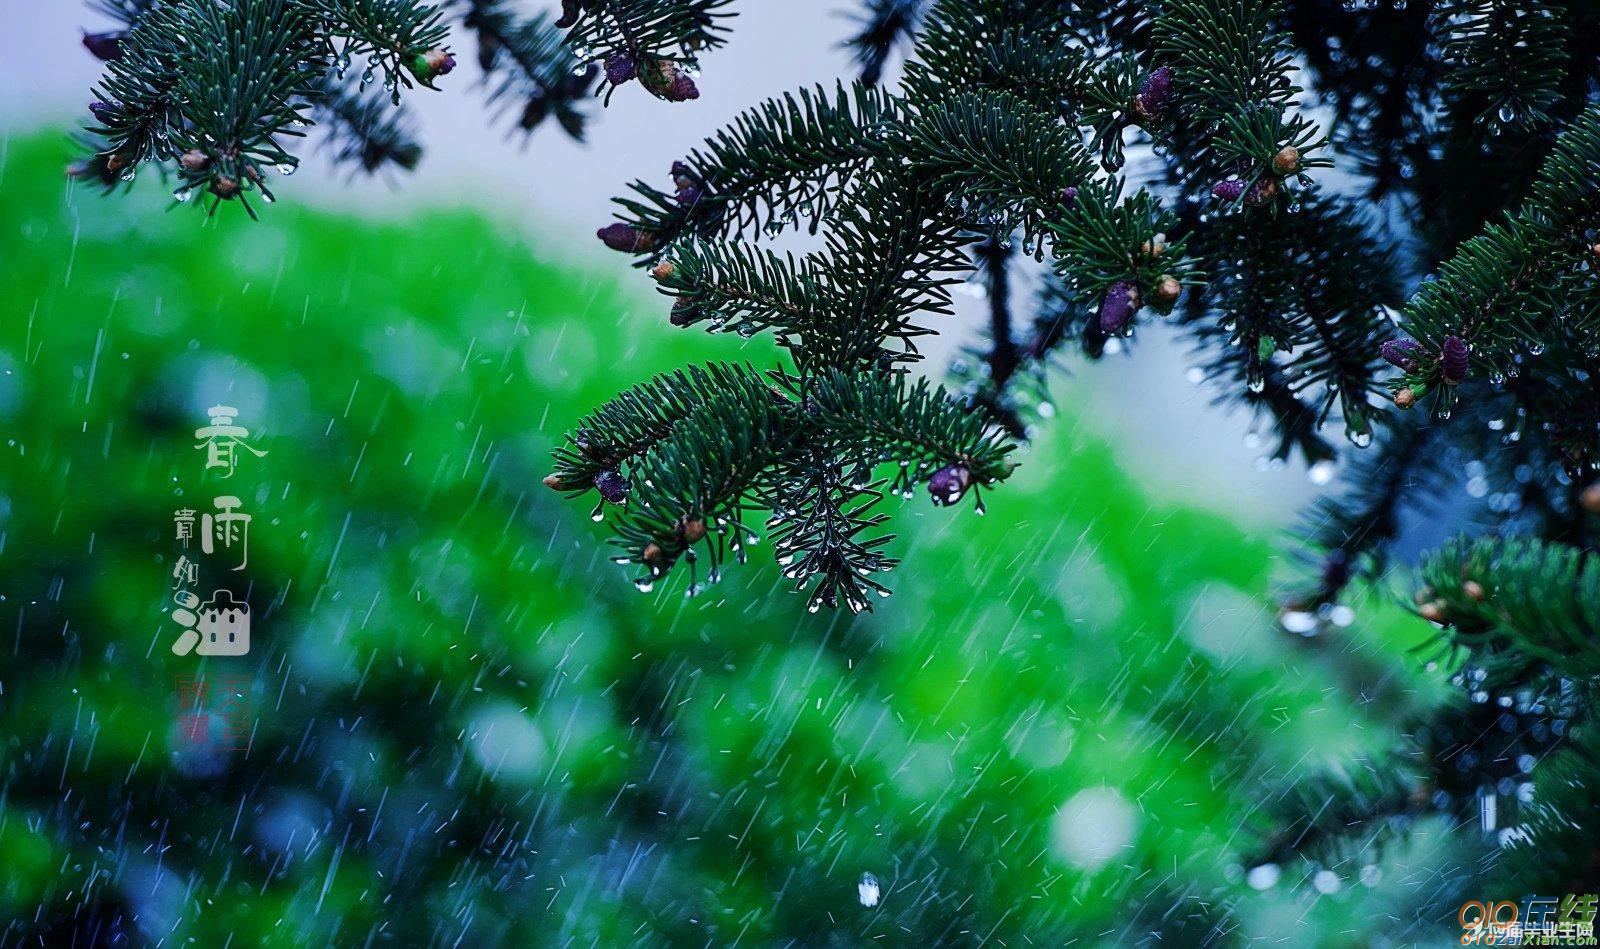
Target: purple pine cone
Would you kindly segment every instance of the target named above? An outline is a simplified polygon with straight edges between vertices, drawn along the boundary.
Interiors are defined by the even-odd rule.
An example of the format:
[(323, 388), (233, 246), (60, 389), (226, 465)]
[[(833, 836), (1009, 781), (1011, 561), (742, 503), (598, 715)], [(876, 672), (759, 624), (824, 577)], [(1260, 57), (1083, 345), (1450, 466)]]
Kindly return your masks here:
[(1075, 207), (1080, 190), (1074, 186), (1069, 186), (1060, 190), (1056, 195), (1056, 205), (1046, 211), (1045, 217), (1047, 221), (1059, 223), (1064, 217), (1065, 213)]
[(680, 68), (674, 71), (661, 94), (666, 101), (679, 102), (698, 99), (699, 95), (698, 89), (692, 78)]
[(1381, 357), (1393, 366), (1407, 373), (1415, 372), (1419, 366), (1418, 358), (1422, 352), (1422, 346), (1414, 340), (1406, 339), (1385, 341), (1380, 348)]
[(90, 112), (96, 119), (102, 123), (109, 123), (110, 119), (116, 116), (116, 107), (111, 103), (101, 100), (97, 100), (90, 103), (88, 107)]
[(94, 55), (103, 61), (111, 61), (117, 59), (121, 52), (121, 43), (127, 34), (122, 32), (108, 32), (95, 34), (84, 34), (82, 41), (83, 45)]
[(626, 480), (619, 471), (612, 469), (604, 469), (595, 476), (595, 486), (602, 498), (608, 503), (619, 504), (626, 498), (628, 485)]
[(938, 506), (950, 505), (959, 501), (971, 484), (972, 479), (970, 470), (964, 466), (957, 464), (944, 467), (935, 472), (929, 480), (928, 488), (934, 504)]
[(1151, 118), (1159, 116), (1170, 103), (1172, 96), (1172, 87), (1174, 72), (1171, 66), (1162, 66), (1150, 74), (1144, 81), (1135, 102), (1136, 109), (1142, 117)]
[(649, 232), (642, 231), (620, 221), (598, 229), (596, 236), (612, 249), (631, 253), (646, 253), (654, 249), (656, 242), (655, 235)]
[(1214, 197), (1230, 202), (1237, 201), (1244, 192), (1246, 184), (1240, 180), (1234, 179), (1220, 182), (1214, 185), (1211, 192)]
[(1101, 305), (1099, 315), (1099, 326), (1102, 331), (1111, 335), (1117, 335), (1126, 328), (1141, 305), (1140, 291), (1137, 284), (1129, 280), (1120, 280), (1113, 284), (1107, 291)]
[(652, 94), (667, 101), (680, 102), (699, 98), (699, 91), (687, 70), (675, 61), (664, 58), (649, 58), (638, 69), (639, 80)]
[(627, 54), (618, 52), (605, 60), (605, 73), (607, 81), (615, 87), (634, 79), (637, 75), (637, 65), (634, 59)]
[(1440, 362), (1442, 372), (1445, 382), (1457, 385), (1467, 377), (1469, 370), (1469, 346), (1460, 336), (1452, 335), (1446, 339), (1441, 349)]

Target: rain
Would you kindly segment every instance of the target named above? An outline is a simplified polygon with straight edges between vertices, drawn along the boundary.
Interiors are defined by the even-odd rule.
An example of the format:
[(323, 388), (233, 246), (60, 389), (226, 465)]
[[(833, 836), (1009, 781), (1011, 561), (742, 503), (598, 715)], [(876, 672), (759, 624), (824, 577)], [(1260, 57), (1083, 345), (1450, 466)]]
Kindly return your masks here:
[[(949, 506), (894, 492), (891, 588), (864, 613), (812, 608), (770, 554), (765, 515), (746, 519), (748, 559), (640, 579), (617, 562), (592, 497), (569, 503), (540, 483), (565, 432), (625, 385), (707, 358), (775, 362), (772, 340), (674, 329), (650, 284), (591, 238), (613, 191), (697, 142), (750, 100), (850, 68), (829, 17), (805, 24), (746, 3), (740, 40), (698, 74), (703, 114), (681, 121), (619, 96), (584, 148), (552, 138), (497, 142), (481, 105), (421, 104), (431, 161), (402, 185), (338, 181), (313, 151), (261, 218), (205, 218), (149, 173), (114, 198), (62, 177), (64, 120), (95, 76), (93, 61), (59, 67), (36, 106), (0, 118), (0, 711), (0, 945), (1407, 945), (1443, 934), (1496, 849), (1516, 846), (1546, 743), (1518, 749), (1516, 772), (1482, 790), (1476, 826), (1422, 804), (1358, 827), (1336, 852), (1289, 853), (1284, 815), (1339, 805), (1318, 782), (1387, 770), (1410, 722), (1454, 700), (1453, 670), (1418, 658), (1435, 630), (1389, 588), (1354, 586), (1338, 603), (1296, 606), (1304, 510), (1340, 485), (1346, 464), (1272, 457), (1247, 411), (1212, 406), (1214, 384), (1172, 324), (1141, 329), (1136, 359), (1116, 339), (1101, 364), (1051, 372), (1014, 478)], [(945, 373), (988, 306), (974, 282), (920, 372)], [(76, 9), (21, 14), (29, 41), (77, 54)], [(1458, 472), (1463, 495), (1508, 507), (1479, 466)], [(1509, 698), (1472, 713), (1488, 724), (1545, 710)], [(1408, 546), (1436, 546), (1441, 525), (1406, 510)], [(233, 409), (226, 462), (206, 435), (220, 406)], [(219, 533), (232, 512), (249, 512), (248, 534)]]

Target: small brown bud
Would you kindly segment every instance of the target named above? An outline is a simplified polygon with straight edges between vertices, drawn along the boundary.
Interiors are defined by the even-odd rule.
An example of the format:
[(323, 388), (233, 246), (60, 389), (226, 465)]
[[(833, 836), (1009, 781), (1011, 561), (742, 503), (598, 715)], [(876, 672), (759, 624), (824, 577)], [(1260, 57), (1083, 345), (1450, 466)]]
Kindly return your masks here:
[(565, 484), (558, 474), (552, 473), (543, 478), (543, 484), (547, 487), (559, 491), (567, 489)]
[(123, 169), (127, 164), (127, 159), (119, 153), (114, 153), (106, 157), (105, 165), (108, 171), (115, 173)]
[(416, 78), (425, 84), (431, 84), (432, 79), (452, 72), (456, 65), (454, 57), (445, 50), (438, 48), (413, 53), (404, 63)]
[(1468, 598), (1480, 602), (1484, 600), (1486, 594), (1482, 585), (1475, 581), (1469, 580), (1463, 584), (1463, 591)]
[(1407, 409), (1413, 406), (1417, 400), (1415, 392), (1408, 387), (1398, 390), (1395, 394), (1394, 399), (1396, 406), (1402, 409)]
[(442, 48), (434, 48), (424, 53), (424, 63), (434, 75), (445, 75), (452, 71), (456, 64), (454, 57)]
[(698, 518), (684, 520), (682, 527), (682, 534), (685, 540), (692, 544), (706, 537), (706, 527), (704, 521)]
[(1182, 291), (1182, 287), (1179, 281), (1171, 275), (1162, 275), (1157, 282), (1154, 296), (1159, 305), (1170, 305), (1178, 299)]
[(1445, 615), (1444, 604), (1438, 600), (1434, 600), (1422, 605), (1419, 611), (1423, 618), (1438, 624), (1443, 624), (1446, 622)]
[(1164, 254), (1167, 248), (1165, 243), (1159, 240), (1145, 242), (1140, 246), (1141, 253), (1148, 257), (1154, 258), (1159, 257)]
[(1286, 146), (1273, 157), (1273, 169), (1280, 175), (1287, 175), (1292, 174), (1300, 170), (1301, 155), (1298, 149), (1292, 146)]
[(1587, 512), (1593, 514), (1600, 514), (1600, 480), (1589, 486), (1580, 494), (1579, 501), (1581, 507)]
[(196, 149), (192, 149), (183, 153), (178, 160), (184, 170), (194, 173), (204, 172), (211, 165), (211, 158), (203, 151)]
[(209, 191), (224, 199), (232, 199), (240, 193), (239, 183), (235, 179), (221, 175), (211, 183)]
[(662, 559), (663, 552), (660, 546), (652, 542), (645, 547), (642, 552), (642, 559), (648, 563), (656, 563)]
[(676, 271), (676, 265), (671, 261), (664, 260), (650, 270), (650, 275), (657, 280), (665, 280), (671, 277)]

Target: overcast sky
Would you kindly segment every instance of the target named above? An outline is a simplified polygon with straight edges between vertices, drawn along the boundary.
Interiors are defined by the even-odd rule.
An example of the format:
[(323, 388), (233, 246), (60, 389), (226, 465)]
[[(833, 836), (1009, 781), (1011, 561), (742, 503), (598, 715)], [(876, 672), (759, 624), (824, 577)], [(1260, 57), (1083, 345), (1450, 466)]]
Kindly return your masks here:
[[(594, 110), (588, 145), (573, 144), (550, 123), (528, 141), (506, 135), (505, 124), (484, 108), (471, 41), (456, 43), (462, 67), (441, 81), (442, 92), (415, 92), (410, 96), (428, 151), (418, 172), (395, 183), (326, 175), (313, 154), (302, 172), (278, 187), (280, 198), (387, 216), (422, 204), (479, 206), (521, 224), (541, 254), (617, 268), (620, 258), (594, 241), (594, 229), (611, 218), (610, 199), (637, 177), (665, 186), (669, 164), (737, 113), (774, 94), (847, 75), (850, 65), (837, 43), (848, 32), (847, 0), (742, 0), (731, 43), (704, 57), (700, 100), (676, 105), (656, 101), (633, 84), (618, 91), (609, 110)], [(1185, 380), (1188, 348), (1163, 327), (1141, 328), (1137, 357), (1077, 368), (1073, 379), (1057, 387), (1058, 400), (1089, 402), (1091, 422), (1113, 435), (1124, 463), (1148, 472), (1152, 492), (1177, 500), (1202, 503), (1257, 523), (1283, 523), (1312, 490), (1303, 470), (1262, 472), (1255, 462), (1261, 450), (1246, 445), (1246, 419), (1211, 407), (1209, 394)], [(101, 66), (80, 45), (81, 28), (97, 21), (81, 0), (0, 0), (9, 28), (0, 37), (0, 133), (56, 126), (65, 130), (79, 120)], [(981, 302), (964, 295), (957, 322), (970, 325), (981, 319)], [(954, 347), (966, 339), (959, 331), (943, 337)]]

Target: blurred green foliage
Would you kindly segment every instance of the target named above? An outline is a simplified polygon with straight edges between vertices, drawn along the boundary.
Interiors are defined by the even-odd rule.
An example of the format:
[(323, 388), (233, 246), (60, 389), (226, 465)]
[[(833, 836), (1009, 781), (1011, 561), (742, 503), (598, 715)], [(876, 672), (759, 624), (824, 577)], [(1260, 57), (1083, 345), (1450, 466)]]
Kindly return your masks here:
[[(3, 936), (121, 931), (205, 943), (717, 943), (1231, 943), (1250, 935), (1347, 945), (1402, 913), (1404, 888), (1355, 883), (1324, 897), (1292, 877), (1262, 896), (1242, 882), (1238, 860), (1262, 835), (1260, 800), (1300, 773), (1387, 747), (1398, 714), (1427, 690), (1402, 653), (1427, 635), (1397, 611), (1369, 603), (1339, 646), (1303, 643), (1277, 630), (1267, 592), (1275, 544), (1203, 511), (1152, 505), (1106, 444), (1064, 410), (982, 516), (909, 500), (895, 595), (872, 617), (809, 616), (762, 555), (694, 600), (669, 583), (641, 596), (596, 541), (602, 529), (540, 484), (557, 433), (622, 386), (715, 351), (767, 365), (778, 356), (763, 343), (699, 338), (667, 327), (664, 308), (616, 266), (593, 272), (549, 259), (511, 228), (468, 213), (421, 212), (389, 224), (288, 207), (262, 223), (162, 211), (158, 187), (112, 203), (62, 182), (65, 143), (52, 134), (9, 140), (0, 174), (0, 766), (0, 925)], [(256, 613), (252, 653), (232, 660), (171, 654), (172, 513), (234, 492), (253, 515), (248, 597)], [(256, 716), (249, 751), (216, 755), (181, 750), (172, 710), (173, 677), (200, 669), (251, 675)], [(236, 405), (266, 457), (247, 456), (231, 482), (204, 475), (193, 435), (212, 403)], [(865, 908), (856, 887), (864, 871), (881, 881), (882, 902)], [(1367, 665), (1383, 670), (1376, 694), (1359, 681)], [(209, 564), (201, 589), (224, 582)]]

